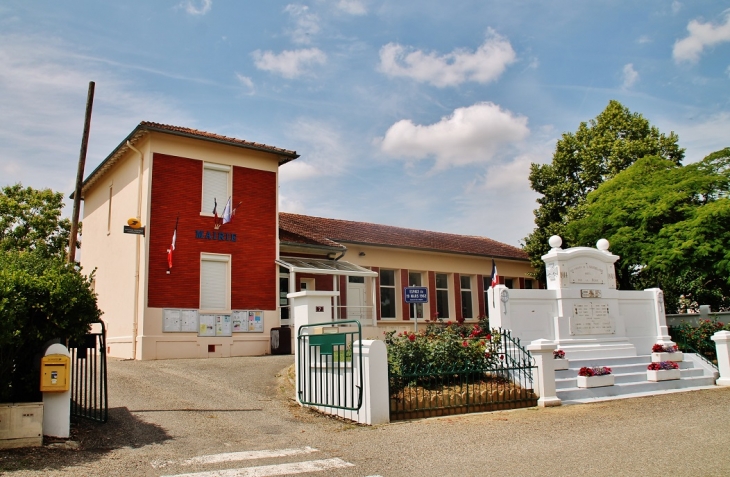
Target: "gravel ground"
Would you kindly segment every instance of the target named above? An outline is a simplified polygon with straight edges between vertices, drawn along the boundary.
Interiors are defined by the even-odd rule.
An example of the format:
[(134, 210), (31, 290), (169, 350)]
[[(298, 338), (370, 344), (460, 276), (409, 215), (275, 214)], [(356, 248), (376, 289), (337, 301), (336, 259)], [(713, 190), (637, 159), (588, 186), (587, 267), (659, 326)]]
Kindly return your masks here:
[[(159, 476), (326, 459), (341, 459), (353, 466), (313, 474), (345, 476), (470, 476), (483, 475), (520, 476), (532, 474), (544, 476), (623, 475), (730, 476), (730, 387), (544, 409), (535, 408), (404, 422), (372, 427), (360, 426), (303, 409), (295, 403), (291, 375), (291, 355), (242, 358), (141, 362), (114, 360), (109, 363), (110, 420), (105, 425), (83, 421), (72, 424), (72, 441), (58, 442), (48, 439), (43, 447), (0, 451), (0, 474), (18, 476)], [(307, 448), (317, 449), (306, 455), (260, 459), (250, 462), (187, 464), (183, 460), (202, 455), (271, 449)]]

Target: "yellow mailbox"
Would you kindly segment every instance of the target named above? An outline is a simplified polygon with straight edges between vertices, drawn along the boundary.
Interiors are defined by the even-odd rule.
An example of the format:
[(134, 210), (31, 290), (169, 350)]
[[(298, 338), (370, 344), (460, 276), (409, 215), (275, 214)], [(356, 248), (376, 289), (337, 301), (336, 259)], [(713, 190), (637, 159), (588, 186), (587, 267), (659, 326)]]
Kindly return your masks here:
[(41, 361), (41, 378), (40, 391), (45, 392), (64, 392), (69, 390), (70, 386), (70, 358), (62, 354), (52, 354), (43, 357)]

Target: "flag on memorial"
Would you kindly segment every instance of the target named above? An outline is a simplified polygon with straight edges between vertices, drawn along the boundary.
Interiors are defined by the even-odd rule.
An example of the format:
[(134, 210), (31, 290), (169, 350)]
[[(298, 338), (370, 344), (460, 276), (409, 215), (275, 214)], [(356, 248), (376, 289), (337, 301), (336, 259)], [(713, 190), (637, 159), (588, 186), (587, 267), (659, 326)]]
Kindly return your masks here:
[[(496, 265), (493, 258), (492, 258), (491, 284), (492, 289), (497, 285), (499, 284), (499, 279)], [(495, 303), (494, 300), (494, 290), (492, 293), (493, 308)]]

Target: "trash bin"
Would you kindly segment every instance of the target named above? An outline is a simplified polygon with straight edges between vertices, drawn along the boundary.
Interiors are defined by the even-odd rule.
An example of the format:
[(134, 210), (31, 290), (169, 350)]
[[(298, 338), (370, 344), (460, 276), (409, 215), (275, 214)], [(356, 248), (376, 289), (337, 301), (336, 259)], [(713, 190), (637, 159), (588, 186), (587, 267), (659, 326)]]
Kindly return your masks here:
[(271, 354), (280, 355), (291, 354), (291, 328), (287, 326), (280, 327), (276, 327), (272, 328), (270, 333), (271, 349)]

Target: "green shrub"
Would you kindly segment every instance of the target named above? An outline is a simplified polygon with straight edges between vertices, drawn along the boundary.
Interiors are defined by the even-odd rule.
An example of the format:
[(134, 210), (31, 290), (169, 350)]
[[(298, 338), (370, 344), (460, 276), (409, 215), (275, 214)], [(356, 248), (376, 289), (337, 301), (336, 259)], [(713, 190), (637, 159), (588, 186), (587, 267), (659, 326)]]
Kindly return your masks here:
[(679, 345), (680, 349), (684, 347), (688, 346), (700, 353), (714, 355), (716, 348), (715, 342), (710, 339), (717, 331), (727, 330), (730, 331), (730, 323), (726, 324), (720, 321), (707, 319), (709, 320), (699, 320), (699, 324), (695, 327), (688, 322), (684, 321), (678, 326), (672, 328), (671, 332), (673, 340)]
[(454, 371), (484, 369), (499, 359), (498, 353), (501, 336), (497, 330), (489, 331), (486, 321), (482, 321), (478, 324), (473, 326), (449, 322), (445, 324), (429, 324), (426, 329), (417, 333), (405, 331), (400, 333), (386, 332), (385, 340), (388, 350), (388, 360), (392, 374), (402, 375), (449, 370)]
[(91, 288), (91, 277), (82, 276), (79, 268), (67, 263), (59, 257), (48, 257), (35, 252), (2, 251), (0, 255), (0, 402), (24, 402), (40, 400), (39, 383), (40, 379), (39, 362), (45, 344), (54, 339), (71, 339), (80, 340), (88, 331), (91, 323), (98, 321), (101, 313), (97, 306), (96, 297)]

